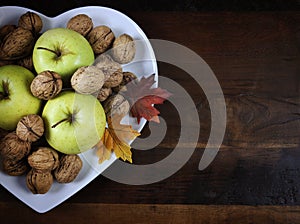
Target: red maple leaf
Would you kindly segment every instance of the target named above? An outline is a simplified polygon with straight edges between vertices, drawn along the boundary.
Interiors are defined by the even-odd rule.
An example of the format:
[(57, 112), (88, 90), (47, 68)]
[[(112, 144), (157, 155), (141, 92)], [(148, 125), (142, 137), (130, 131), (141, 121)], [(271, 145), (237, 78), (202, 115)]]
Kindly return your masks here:
[(151, 121), (159, 122), (158, 115), (160, 113), (152, 104), (162, 104), (166, 99), (172, 95), (167, 90), (160, 88), (151, 88), (155, 82), (154, 77), (154, 73), (147, 78), (143, 77), (138, 81), (134, 80), (130, 82), (126, 85), (127, 91), (123, 93), (124, 97), (129, 101), (131, 107), (130, 111), (132, 116), (137, 118), (138, 124), (143, 116), (147, 121), (153, 120)]

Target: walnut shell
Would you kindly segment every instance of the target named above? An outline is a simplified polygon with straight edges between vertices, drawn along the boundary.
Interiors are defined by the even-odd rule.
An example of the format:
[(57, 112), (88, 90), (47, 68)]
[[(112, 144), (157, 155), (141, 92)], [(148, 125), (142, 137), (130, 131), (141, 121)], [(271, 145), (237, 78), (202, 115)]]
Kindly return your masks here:
[(81, 67), (78, 69), (76, 71), (72, 76), (71, 80), (71, 84), (74, 90), (82, 94), (92, 94), (100, 90), (102, 87), (104, 83), (104, 75), (102, 71), (98, 67), (94, 66), (83, 66), (85, 67)]
[(128, 63), (133, 60), (136, 52), (135, 44), (133, 39), (130, 35), (126, 34), (122, 34), (114, 40), (112, 47), (112, 52), (111, 52), (114, 59), (116, 61), (122, 64), (124, 64)]
[(30, 87), (32, 94), (36, 97), (40, 99), (47, 100), (51, 99), (58, 95), (62, 89), (63, 83), (61, 76), (55, 72), (51, 71), (44, 71), (40, 73), (33, 79), (33, 80)]
[(2, 162), (3, 167), (3, 171), (9, 175), (12, 176), (20, 176), (24, 174), (29, 170), (29, 166), (27, 163), (25, 158), (20, 160), (16, 160), (12, 159), (4, 158)]
[(105, 77), (105, 81), (116, 72), (117, 73), (118, 73), (122, 72), (122, 68), (120, 64), (114, 61), (109, 55), (106, 54), (102, 54), (98, 56), (95, 61), (94, 64), (96, 66), (100, 69), (101, 69), (104, 74)]
[(58, 153), (54, 150), (50, 148), (46, 147), (39, 147), (37, 150), (30, 155), (28, 157), (28, 162), (31, 167), (37, 170), (42, 172), (51, 171), (55, 169), (59, 166), (59, 157)]
[(121, 83), (117, 86), (111, 89), (115, 92), (118, 93), (118, 92), (122, 92), (127, 91), (127, 87), (126, 85), (132, 81), (136, 79), (137, 79), (137, 77), (134, 73), (130, 72), (123, 72), (123, 78)]
[(84, 36), (85, 36), (93, 29), (93, 25), (94, 26), (91, 18), (85, 14), (78, 14), (70, 19), (67, 24), (67, 28), (75, 31), (79, 33)]
[(101, 102), (105, 101), (112, 93), (112, 89), (111, 88), (103, 87), (102, 87), (99, 92), (97, 96), (97, 99)]
[(53, 177), (51, 173), (52, 172), (39, 172), (34, 169), (31, 169), (28, 173), (26, 177), (26, 184), (29, 190), (34, 194), (43, 194), (47, 193), (50, 189), (53, 183)]
[(113, 42), (115, 38), (115, 36), (111, 29), (108, 27), (104, 25), (102, 25), (100, 26), (94, 27), (86, 37), (92, 48), (95, 54), (100, 54), (104, 52), (110, 47)]
[(110, 96), (105, 102), (104, 100), (103, 107), (105, 112), (107, 116), (111, 116), (114, 114), (126, 114), (128, 113), (130, 109), (130, 105), (128, 101), (120, 94), (115, 94), (117, 95)]
[[(0, 128), (0, 141), (2, 141), (2, 140), (9, 132), (10, 131)], [(1, 152), (1, 148), (0, 150)]]
[(42, 30), (43, 24), (42, 20), (40, 17), (40, 16), (33, 12), (26, 12), (26, 13), (22, 15), (19, 19), (18, 23), (19, 27), (21, 27), (25, 29), (33, 32), (34, 33), (38, 33)]
[(54, 171), (54, 175), (56, 179), (59, 183), (67, 183), (71, 182), (76, 178), (80, 171), (82, 167), (82, 161), (78, 155), (77, 154), (73, 154), (71, 155), (63, 155), (60, 160), (60, 164), (58, 168)]
[(25, 116), (18, 122), (16, 130), (16, 133), (19, 138), (24, 141), (34, 142), (41, 138), (44, 132), (44, 123), (42, 118), (38, 115), (34, 114), (30, 114), (30, 115)]
[(34, 38), (31, 32), (31, 31), (21, 28), (23, 27), (18, 27), (7, 35), (5, 37), (1, 45), (0, 58), (0, 59), (9, 60), (14, 60), (22, 58), (27, 56), (32, 52), (34, 45)]
[(115, 87), (119, 85), (120, 85), (121, 81), (122, 83), (123, 77), (123, 72), (121, 70), (117, 70), (117, 71), (110, 75), (109, 78), (106, 79), (103, 86), (109, 88)]
[(29, 56), (28, 56), (17, 61), (17, 64), (25, 68), (26, 68), (31, 71), (34, 71), (34, 69), (32, 57), (30, 54)]
[(4, 37), (17, 28), (15, 25), (13, 25), (7, 24), (9, 25), (5, 25), (0, 28), (0, 40), (3, 40), (4, 38)]
[(21, 140), (16, 134), (16, 132), (10, 132), (5, 136), (1, 142), (0, 148), (1, 152), (1, 154), (4, 158), (8, 158), (14, 160), (20, 160), (22, 159), (30, 153), (31, 148), (31, 144), (28, 142)]
[(11, 60), (1, 60), (0, 58), (0, 67), (6, 65), (16, 64), (15, 63), (15, 61)]

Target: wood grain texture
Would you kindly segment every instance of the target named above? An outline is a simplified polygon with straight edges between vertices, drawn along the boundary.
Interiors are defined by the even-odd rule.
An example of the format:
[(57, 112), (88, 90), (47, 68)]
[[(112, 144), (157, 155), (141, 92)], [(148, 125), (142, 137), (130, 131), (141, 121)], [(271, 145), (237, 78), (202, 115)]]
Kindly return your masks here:
[(92, 204), (88, 203), (70, 204), (66, 203), (54, 209), (56, 216), (49, 213), (41, 215), (36, 213), (32, 213), (28, 208), (25, 209), (18, 205), (12, 204), (6, 204), (0, 203), (0, 209), (1, 213), (10, 213), (12, 209), (16, 213), (22, 213), (22, 215), (15, 215), (10, 217), (10, 219), (1, 219), (7, 224), (21, 223), (25, 224), (34, 222), (39, 223), (69, 223), (70, 221), (74, 224), (89, 223), (99, 223), (108, 224), (112, 223), (116, 224), (121, 223), (169, 223), (176, 224), (203, 223), (207, 224), (220, 223), (238, 223), (242, 224), (247, 223), (274, 223), (291, 224), (300, 222), (300, 207), (296, 206), (288, 206), (284, 207), (278, 206), (210, 206), (193, 205), (145, 204), (133, 205), (135, 204)]
[[(218, 155), (211, 165), (205, 171), (198, 171), (198, 165), (210, 134), (210, 109), (204, 93), (199, 85), (185, 72), (173, 66), (159, 61), (159, 74), (173, 80), (179, 84), (189, 93), (197, 109), (201, 125), (201, 130), (195, 151), (189, 161), (174, 175), (160, 182), (141, 186), (136, 186), (121, 184), (100, 176), (62, 205), (43, 216), (39, 216), (7, 192), (4, 188), (0, 187), (0, 219), (18, 221), (22, 218), (9, 213), (12, 208), (23, 213), (25, 218), (52, 223), (65, 214), (74, 218), (73, 223), (85, 220), (95, 223), (102, 218), (105, 222), (121, 220), (140, 223), (153, 221), (159, 223), (197, 223), (199, 219), (206, 223), (299, 223), (300, 187), (300, 59), (300, 12), (238, 13), (134, 12), (127, 13), (141, 26), (149, 38), (163, 39), (176, 42), (189, 48), (201, 56), (213, 70), (220, 83), (225, 97), (227, 109), (227, 122), (226, 133)], [(145, 164), (157, 162), (169, 155), (177, 144), (180, 136), (179, 117), (188, 115), (179, 115), (171, 101), (157, 107), (168, 126), (167, 134), (159, 144), (152, 149), (147, 151), (133, 150), (133, 159), (136, 164)], [(151, 133), (147, 125), (142, 133), (142, 137), (146, 137)], [(191, 145), (187, 140), (180, 149), (185, 150)], [(180, 96), (173, 96), (184, 104), (185, 98)], [(66, 224), (68, 219), (63, 217)]]

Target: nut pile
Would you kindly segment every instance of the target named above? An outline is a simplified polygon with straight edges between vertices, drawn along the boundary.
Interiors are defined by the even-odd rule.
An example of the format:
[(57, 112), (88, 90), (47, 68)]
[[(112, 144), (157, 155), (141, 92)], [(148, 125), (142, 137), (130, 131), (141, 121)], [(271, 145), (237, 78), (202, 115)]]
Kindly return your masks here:
[(38, 146), (41, 144), (34, 144), (35, 142), (42, 141), (42, 137), (44, 132), (44, 124), (42, 118), (38, 115), (31, 114), (24, 117), (19, 121), (15, 131), (3, 134), (4, 138), (2, 138), (0, 145), (3, 171), (9, 175), (14, 176), (18, 176), (26, 174), (26, 183), (29, 190), (35, 194), (43, 194), (49, 191), (54, 180), (60, 183), (68, 183), (73, 181), (79, 173), (82, 167), (82, 161), (78, 155), (67, 155), (58, 153), (58, 152), (50, 147)]
[[(71, 87), (77, 92), (81, 94), (92, 94), (100, 101), (105, 111), (107, 116), (117, 113), (122, 114), (128, 114), (130, 107), (129, 102), (121, 95), (122, 91), (126, 91), (126, 85), (137, 78), (135, 74), (127, 71), (123, 71), (122, 65), (130, 62), (134, 59), (136, 51), (134, 40), (129, 34), (123, 34), (119, 36), (115, 36), (114, 32), (106, 25), (94, 26), (92, 19), (87, 15), (83, 14), (79, 14), (70, 19), (67, 23), (66, 28), (73, 30), (84, 36), (91, 46), (95, 55), (96, 59), (93, 65), (78, 68), (71, 78)], [(48, 145), (44, 138), (44, 123), (42, 118), (38, 115), (29, 114), (20, 120), (15, 131), (10, 132), (0, 129), (0, 152), (3, 171), (9, 175), (15, 176), (26, 175), (26, 181), (28, 189), (35, 194), (44, 194), (48, 192), (55, 180), (60, 183), (68, 183), (73, 181), (78, 175), (83, 165), (79, 155), (70, 155), (59, 153)], [(18, 25), (5, 25), (0, 28), (0, 66), (11, 64), (16, 64), (24, 67), (33, 72), (36, 76), (33, 80), (30, 86), (31, 93), (36, 97), (45, 101), (52, 99), (64, 90), (64, 85), (61, 75), (55, 72), (47, 70), (37, 74), (34, 69), (32, 58), (32, 54), (35, 42), (39, 37), (43, 27), (43, 21), (38, 15), (32, 12), (28, 12), (19, 17)]]
[(14, 25), (8, 24), (0, 28), (0, 65), (13, 64), (18, 64), (27, 68), (32, 71), (33, 69), (33, 65), (32, 61), (31, 56), (35, 42), (39, 34), (42, 29), (43, 25), (42, 19), (36, 14), (31, 12), (27, 12), (20, 17), (18, 21), (18, 25)]
[[(116, 37), (112, 30), (106, 25), (94, 26), (91, 18), (84, 14), (79, 14), (70, 19), (67, 24), (67, 28), (74, 30), (84, 36), (89, 42), (96, 56), (96, 60), (92, 66), (88, 66), (84, 68), (79, 68), (72, 77), (71, 82), (72, 87), (78, 92), (84, 94), (91, 94), (96, 95), (98, 99), (102, 104), (107, 115), (111, 115), (114, 113), (123, 113), (125, 114), (129, 112), (129, 103), (124, 97), (120, 96), (119, 91), (126, 91), (126, 84), (135, 79), (136, 79), (136, 75), (127, 71), (123, 71), (122, 64), (126, 64), (130, 62), (134, 59), (136, 51), (134, 40), (130, 35), (125, 33)], [(120, 97), (122, 102), (120, 104)]]

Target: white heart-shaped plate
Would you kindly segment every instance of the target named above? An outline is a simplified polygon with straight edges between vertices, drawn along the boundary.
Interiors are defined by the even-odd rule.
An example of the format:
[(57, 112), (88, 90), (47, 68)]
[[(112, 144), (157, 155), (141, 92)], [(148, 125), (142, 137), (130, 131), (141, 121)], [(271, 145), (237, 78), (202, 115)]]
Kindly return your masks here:
[[(138, 77), (147, 76), (154, 74), (157, 82), (157, 65), (154, 53), (150, 43), (148, 39), (140, 27), (131, 19), (122, 13), (113, 9), (103, 7), (93, 6), (78, 8), (68, 11), (56, 17), (51, 18), (44, 15), (33, 10), (25, 8), (13, 6), (0, 7), (0, 27), (7, 24), (17, 24), (19, 17), (28, 11), (36, 12), (43, 20), (43, 32), (49, 29), (59, 27), (65, 27), (69, 19), (78, 14), (86, 14), (91, 17), (95, 26), (102, 25), (106, 25), (110, 27), (116, 36), (126, 33), (132, 36), (136, 42), (136, 54), (134, 60), (130, 63), (123, 66), (123, 70), (135, 73)], [(7, 175), (0, 169), (0, 181), (1, 185), (26, 204), (37, 212), (42, 213), (47, 212), (67, 199), (84, 187), (111, 165), (117, 158), (113, 155), (111, 159), (99, 164), (94, 150), (90, 150), (80, 155), (83, 161), (83, 167), (76, 179), (72, 183), (64, 184), (54, 183), (49, 192), (43, 195), (34, 195), (26, 188), (25, 176), (17, 177)], [(122, 122), (132, 125), (135, 130), (141, 131), (147, 121), (142, 119), (139, 125), (134, 118), (126, 117)]]

